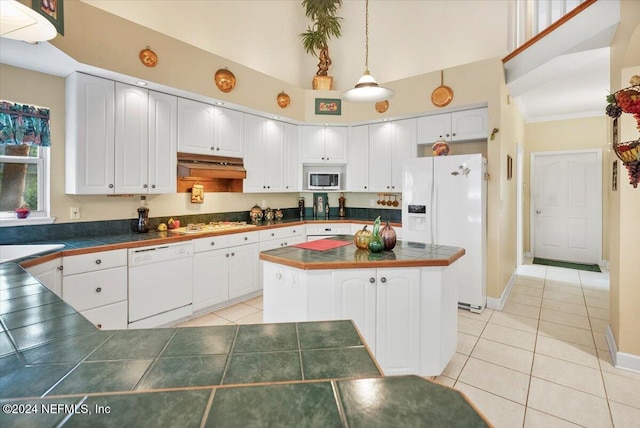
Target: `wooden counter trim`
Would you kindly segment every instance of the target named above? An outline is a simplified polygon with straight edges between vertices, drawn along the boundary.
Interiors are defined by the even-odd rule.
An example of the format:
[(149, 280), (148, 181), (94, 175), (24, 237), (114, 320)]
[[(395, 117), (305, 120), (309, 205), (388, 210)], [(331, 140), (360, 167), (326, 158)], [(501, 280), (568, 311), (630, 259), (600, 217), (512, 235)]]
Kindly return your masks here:
[(465, 254), (465, 250), (461, 249), (448, 258), (438, 259), (422, 259), (400, 260), (364, 261), (325, 262), (302, 262), (276, 256), (270, 254), (260, 253), (260, 259), (263, 260), (303, 270), (321, 270), (344, 269), (381, 268), (418, 267), (442, 267), (450, 265)]
[[(367, 224), (372, 224), (374, 220), (358, 220), (340, 219), (333, 220), (306, 220), (259, 225), (250, 225), (223, 230), (192, 234), (187, 234), (168, 231), (164, 232), (153, 232), (158, 234), (157, 238), (140, 241), (132, 241), (113, 244), (107, 244), (94, 247), (87, 247), (67, 249), (23, 261), (18, 264), (24, 268), (29, 268), (55, 259), (61, 257), (88, 254), (98, 252), (134, 248), (180, 242), (190, 241), (195, 239), (265, 230), (294, 226), (314, 224), (342, 223)], [(401, 223), (389, 223), (394, 227), (401, 227)]]

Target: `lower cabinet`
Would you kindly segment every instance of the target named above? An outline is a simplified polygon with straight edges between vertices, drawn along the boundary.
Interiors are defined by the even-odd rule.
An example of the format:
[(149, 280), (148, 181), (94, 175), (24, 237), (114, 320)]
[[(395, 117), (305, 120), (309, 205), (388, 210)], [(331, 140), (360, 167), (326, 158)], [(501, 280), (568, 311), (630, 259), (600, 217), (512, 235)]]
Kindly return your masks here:
[(354, 270), (335, 270), (332, 274), (332, 285), (336, 304), (333, 308), (333, 318), (352, 319), (363, 335), (367, 343), (386, 373), (390, 375), (417, 372), (419, 367), (418, 351), (419, 347), (420, 273), (419, 269), (358, 269)]
[(51, 291), (61, 298), (62, 294), (62, 258), (57, 258), (47, 262), (36, 265), (25, 270), (49, 289)]
[(229, 254), (228, 249), (220, 249), (194, 254), (193, 264), (194, 274), (193, 310), (196, 311), (222, 303), (229, 299), (228, 279), (228, 260)]
[(259, 279), (259, 274), (258, 270), (259, 264), (259, 246), (257, 243), (243, 246), (229, 248), (230, 253), (229, 262), (229, 300), (258, 291), (262, 288)]
[(126, 300), (118, 303), (111, 304), (80, 312), (83, 316), (99, 328), (105, 330), (120, 330), (128, 328), (127, 317), (128, 305)]

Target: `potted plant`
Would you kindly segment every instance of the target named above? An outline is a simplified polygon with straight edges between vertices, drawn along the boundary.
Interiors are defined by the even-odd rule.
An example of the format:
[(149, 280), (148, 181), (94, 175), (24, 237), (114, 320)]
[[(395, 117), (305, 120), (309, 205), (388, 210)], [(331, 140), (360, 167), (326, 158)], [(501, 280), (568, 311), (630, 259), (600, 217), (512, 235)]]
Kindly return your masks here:
[(332, 37), (340, 37), (341, 33), (341, 17), (336, 16), (337, 11), (342, 4), (342, 0), (302, 0), (302, 5), (305, 9), (305, 15), (313, 21), (304, 33), (300, 33), (305, 51), (319, 58), (318, 69), (313, 80), (313, 89), (332, 89), (332, 77), (328, 75), (328, 70), (332, 62), (329, 55), (328, 40)]

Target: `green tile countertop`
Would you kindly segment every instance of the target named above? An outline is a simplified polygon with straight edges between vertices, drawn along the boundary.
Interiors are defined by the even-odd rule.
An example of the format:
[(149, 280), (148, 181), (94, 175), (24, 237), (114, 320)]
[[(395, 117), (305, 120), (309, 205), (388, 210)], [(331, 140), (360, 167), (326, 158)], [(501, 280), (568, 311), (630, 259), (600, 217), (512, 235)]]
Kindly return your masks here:
[(322, 251), (291, 246), (278, 248), (261, 252), (259, 259), (306, 270), (371, 268), (392, 267), (409, 267), (448, 266), (464, 255), (466, 251), (462, 248), (442, 245), (435, 245), (405, 241), (397, 241), (396, 245), (392, 250), (372, 253), (367, 250), (357, 248), (353, 243), (354, 237), (350, 235), (340, 235), (326, 239), (347, 242), (350, 244)]
[(456, 426), (472, 427), (489, 425), (458, 392), (415, 376), (384, 377), (351, 320), (318, 322), (137, 330), (100, 331), (16, 264), (8, 263), (0, 266), (0, 426), (177, 426), (181, 427), (216, 426), (232, 427), (263, 426), (322, 427), (333, 426)]

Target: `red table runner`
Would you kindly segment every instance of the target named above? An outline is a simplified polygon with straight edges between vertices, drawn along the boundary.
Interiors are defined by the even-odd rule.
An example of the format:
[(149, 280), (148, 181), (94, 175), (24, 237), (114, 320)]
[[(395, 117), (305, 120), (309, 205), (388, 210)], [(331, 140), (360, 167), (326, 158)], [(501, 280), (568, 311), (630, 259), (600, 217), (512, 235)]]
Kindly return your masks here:
[(312, 241), (304, 243), (293, 245), (293, 247), (312, 250), (317, 251), (324, 251), (336, 248), (343, 246), (350, 245), (352, 242), (345, 241), (341, 241), (330, 239), (322, 239), (320, 240)]

